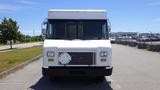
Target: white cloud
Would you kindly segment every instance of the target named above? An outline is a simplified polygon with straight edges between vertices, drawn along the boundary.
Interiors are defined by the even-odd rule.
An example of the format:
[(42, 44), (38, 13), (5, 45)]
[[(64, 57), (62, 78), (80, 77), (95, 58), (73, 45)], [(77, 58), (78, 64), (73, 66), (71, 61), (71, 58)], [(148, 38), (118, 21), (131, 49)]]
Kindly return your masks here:
[(17, 0), (18, 3), (28, 5), (34, 5), (39, 3), (35, 2), (34, 2), (30, 0)]
[(15, 11), (22, 8), (22, 7), (10, 4), (4, 4), (0, 3), (0, 13), (8, 12), (13, 11)]
[(38, 4), (38, 3), (27, 0), (15, 0), (15, 1), (8, 3), (0, 3), (0, 13), (7, 13), (15, 11), (22, 10), (26, 8), (29, 8), (30, 5), (33, 5)]
[(13, 0), (12, 2), (8, 3), (0, 3), (0, 13), (5, 13), (13, 11), (15, 11), (27, 8), (31, 5), (33, 5), (40, 4), (38, 2), (34, 2), (30, 0)]
[(148, 3), (147, 6), (160, 6), (160, 2), (150, 2), (152, 3)]

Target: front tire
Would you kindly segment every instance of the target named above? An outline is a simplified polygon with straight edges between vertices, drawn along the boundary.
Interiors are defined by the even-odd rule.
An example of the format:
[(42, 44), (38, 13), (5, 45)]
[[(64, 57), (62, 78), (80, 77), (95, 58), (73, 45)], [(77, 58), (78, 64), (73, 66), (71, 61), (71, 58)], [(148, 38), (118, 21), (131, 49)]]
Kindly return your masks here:
[(97, 76), (99, 77), (95, 77), (95, 80), (99, 82), (101, 82), (105, 80), (105, 77), (103, 76)]
[(46, 68), (42, 68), (42, 74), (43, 76), (47, 76), (47, 69)]

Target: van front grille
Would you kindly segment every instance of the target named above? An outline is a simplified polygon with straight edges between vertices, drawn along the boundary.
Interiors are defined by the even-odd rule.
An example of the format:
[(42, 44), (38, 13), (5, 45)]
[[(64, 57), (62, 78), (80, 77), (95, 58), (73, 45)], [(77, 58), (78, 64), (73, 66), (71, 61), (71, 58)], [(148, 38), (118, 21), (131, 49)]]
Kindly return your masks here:
[(70, 65), (93, 65), (94, 63), (95, 56), (93, 52), (69, 52), (69, 54), (70, 54), (72, 59), (69, 64)]
[(71, 61), (66, 65), (94, 65), (95, 63), (95, 52), (69, 52), (68, 53), (71, 57)]

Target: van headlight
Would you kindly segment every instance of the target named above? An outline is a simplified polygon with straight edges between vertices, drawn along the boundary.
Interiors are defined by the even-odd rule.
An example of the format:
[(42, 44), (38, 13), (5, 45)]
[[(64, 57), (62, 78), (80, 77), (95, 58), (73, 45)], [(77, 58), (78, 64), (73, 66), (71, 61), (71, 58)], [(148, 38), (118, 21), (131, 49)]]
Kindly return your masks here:
[(54, 57), (55, 56), (55, 52), (51, 51), (47, 51), (47, 56), (50, 57)]
[(107, 57), (108, 56), (108, 52), (106, 51), (101, 51), (100, 53), (100, 57)]
[(70, 62), (72, 58), (69, 53), (62, 53), (60, 54), (58, 59), (60, 63), (64, 65), (69, 63)]

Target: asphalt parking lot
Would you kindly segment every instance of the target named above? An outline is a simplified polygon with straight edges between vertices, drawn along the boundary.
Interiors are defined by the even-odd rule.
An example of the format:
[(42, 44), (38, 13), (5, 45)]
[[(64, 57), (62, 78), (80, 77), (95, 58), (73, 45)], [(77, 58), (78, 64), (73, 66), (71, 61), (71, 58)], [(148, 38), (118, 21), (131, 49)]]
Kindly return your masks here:
[(160, 65), (160, 53), (152, 52), (138, 49), (121, 45), (118, 45), (114, 44), (113, 46), (112, 44), (113, 50), (113, 64), (114, 68), (113, 75), (110, 77), (105, 77), (105, 80), (101, 82), (98, 81), (85, 78), (73, 78), (61, 79), (54, 81), (51, 82), (48, 77), (42, 77), (41, 70), (42, 62), (42, 58), (28, 65), (22, 69), (6, 77), (7, 78), (0, 79), (0, 90), (159, 90), (160, 88), (160, 71), (159, 73)]

